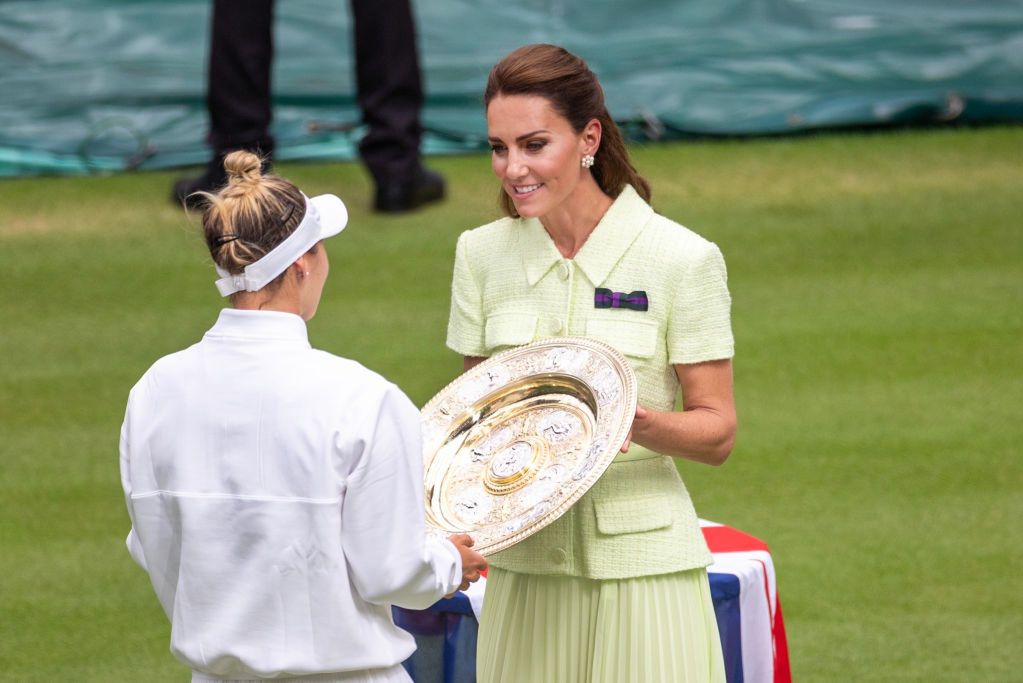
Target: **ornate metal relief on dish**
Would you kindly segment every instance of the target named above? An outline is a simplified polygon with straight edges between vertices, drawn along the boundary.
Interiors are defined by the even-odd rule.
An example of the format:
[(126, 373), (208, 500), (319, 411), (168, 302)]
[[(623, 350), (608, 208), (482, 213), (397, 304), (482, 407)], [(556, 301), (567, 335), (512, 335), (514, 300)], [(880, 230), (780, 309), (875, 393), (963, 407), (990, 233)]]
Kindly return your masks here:
[(430, 533), (446, 536), (456, 532), (473, 535), (477, 552), (490, 555), (521, 541), (556, 520), (592, 486), (611, 463), (628, 434), (637, 405), (636, 377), (624, 357), (609, 345), (588, 338), (562, 337), (537, 342), (495, 355), (460, 376), (428, 402), (421, 412), (423, 433), (426, 518)]

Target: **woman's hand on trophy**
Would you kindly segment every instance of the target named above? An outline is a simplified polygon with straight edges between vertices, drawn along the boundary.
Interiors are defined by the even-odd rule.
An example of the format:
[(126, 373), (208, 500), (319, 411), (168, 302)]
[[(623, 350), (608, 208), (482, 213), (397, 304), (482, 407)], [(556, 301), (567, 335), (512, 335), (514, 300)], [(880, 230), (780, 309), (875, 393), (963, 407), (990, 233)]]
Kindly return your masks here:
[(638, 423), (642, 424), (652, 417), (651, 412), (637, 404), (636, 413), (634, 419), (633, 424), (625, 441), (619, 450), (623, 453), (629, 452), (628, 451), (633, 439), (633, 435), (636, 430), (637, 424)]

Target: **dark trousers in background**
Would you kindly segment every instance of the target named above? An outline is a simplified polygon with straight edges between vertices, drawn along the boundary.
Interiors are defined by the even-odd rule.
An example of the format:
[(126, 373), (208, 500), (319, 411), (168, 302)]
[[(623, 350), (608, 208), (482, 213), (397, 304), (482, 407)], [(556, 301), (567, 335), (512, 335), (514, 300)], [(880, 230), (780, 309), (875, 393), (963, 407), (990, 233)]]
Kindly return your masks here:
[[(420, 120), (423, 97), (413, 18), (409, 0), (350, 0), (354, 32), (357, 97), (368, 132), (359, 145), (360, 156), (377, 184), (410, 181), (418, 167), (419, 148), (422, 131)], [(208, 69), (207, 103), (211, 124), (209, 141), (216, 155), (243, 148), (273, 154), (274, 142), (269, 130), (272, 117), (271, 78), (273, 54), (273, 0), (215, 0), (213, 5), (212, 38)]]

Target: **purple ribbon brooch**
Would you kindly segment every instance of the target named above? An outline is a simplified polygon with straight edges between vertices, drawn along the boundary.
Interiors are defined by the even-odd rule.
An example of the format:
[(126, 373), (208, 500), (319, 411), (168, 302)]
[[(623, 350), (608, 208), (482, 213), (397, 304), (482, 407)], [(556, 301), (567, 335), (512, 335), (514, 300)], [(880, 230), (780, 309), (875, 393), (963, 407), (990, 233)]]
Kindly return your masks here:
[(595, 308), (619, 308), (640, 311), (648, 311), (648, 301), (646, 292), (642, 290), (634, 291), (630, 293), (615, 292), (609, 289), (603, 288), (595, 288), (594, 302)]

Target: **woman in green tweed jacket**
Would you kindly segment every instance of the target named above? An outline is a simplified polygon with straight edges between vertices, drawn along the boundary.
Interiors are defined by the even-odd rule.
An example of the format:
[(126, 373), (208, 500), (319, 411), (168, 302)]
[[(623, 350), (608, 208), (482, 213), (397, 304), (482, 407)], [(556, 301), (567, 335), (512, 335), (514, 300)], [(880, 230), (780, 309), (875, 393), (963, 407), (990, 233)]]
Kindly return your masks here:
[[(479, 680), (485, 683), (692, 682), (725, 681), (722, 656), (706, 572), (710, 559), (690, 497), (673, 463), (676, 457), (718, 466), (729, 455), (737, 426), (732, 391), (730, 304), (723, 258), (714, 243), (652, 211), (649, 185), (632, 167), (620, 133), (607, 111), (598, 80), (581, 59), (554, 45), (531, 45), (512, 52), (492, 69), (484, 96), (494, 172), (501, 181), (501, 203), (508, 217), (462, 234), (457, 244), (447, 345), (463, 356), (466, 370), (496, 352), (549, 336), (578, 335), (602, 339), (623, 352), (638, 375), (639, 403), (630, 441), (596, 485), (562, 518), (525, 541), (492, 557), (477, 658)], [(681, 389), (683, 410), (675, 411), (675, 398)]]

